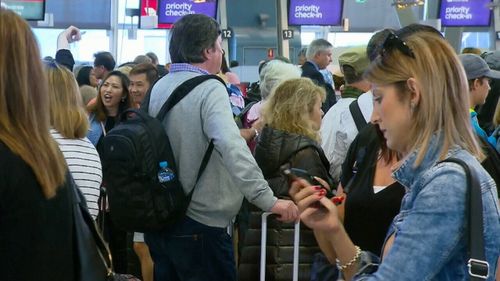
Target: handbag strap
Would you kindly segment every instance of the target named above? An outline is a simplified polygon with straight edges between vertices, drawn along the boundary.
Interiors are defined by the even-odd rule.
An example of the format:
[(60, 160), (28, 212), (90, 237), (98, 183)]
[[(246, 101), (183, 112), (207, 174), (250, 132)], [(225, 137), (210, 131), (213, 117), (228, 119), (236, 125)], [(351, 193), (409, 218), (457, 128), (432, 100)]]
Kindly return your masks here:
[(469, 274), (472, 281), (484, 280), (488, 278), (489, 274), (489, 264), (486, 260), (484, 250), (483, 214), (483, 208), (480, 183), (479, 179), (475, 171), (470, 169), (467, 163), (460, 159), (454, 158), (448, 158), (440, 162), (451, 162), (460, 165), (465, 171), (467, 183), (467, 199), (466, 213), (468, 213), (468, 222), (467, 224), (469, 233), (468, 234), (468, 252), (469, 258), (468, 262)]
[[(99, 255), (103, 262), (107, 270), (107, 275), (110, 276), (114, 275), (111, 252), (108, 247), (100, 233), (97, 229), (97, 227), (93, 219), (88, 210), (87, 205), (85, 199), (83, 195), (77, 186), (72, 176), (68, 174), (67, 179), (69, 181), (69, 185), (72, 191), (72, 198), (73, 204), (77, 205), (86, 224), (92, 234), (93, 237), (96, 244)], [(77, 210), (73, 209), (73, 213)]]

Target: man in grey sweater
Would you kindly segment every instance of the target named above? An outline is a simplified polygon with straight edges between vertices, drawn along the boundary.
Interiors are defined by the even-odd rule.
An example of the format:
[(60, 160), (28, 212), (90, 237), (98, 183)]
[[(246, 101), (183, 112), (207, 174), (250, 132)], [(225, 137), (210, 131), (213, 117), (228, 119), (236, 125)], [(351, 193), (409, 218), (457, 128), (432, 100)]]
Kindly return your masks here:
[[(283, 221), (294, 221), (298, 216), (298, 210), (292, 201), (277, 199), (263, 177), (262, 173), (241, 136), (232, 116), (227, 92), (223, 84), (214, 79), (210, 79), (195, 88), (168, 113), (164, 121), (164, 125), (170, 140), (178, 167), (180, 180), (187, 192), (191, 191), (195, 183), (199, 167), (210, 140), (213, 140), (215, 148), (205, 170), (196, 186), (185, 219), (166, 231), (151, 233), (147, 233), (145, 238), (153, 257), (155, 280), (236, 280), (236, 267), (234, 261), (232, 242), (225, 230), (237, 213), (244, 197), (263, 210), (270, 211), (278, 215)], [(176, 22), (171, 34), (169, 51), (173, 63), (169, 74), (163, 77), (153, 88), (149, 107), (150, 115), (155, 116), (175, 88), (185, 81), (198, 75), (219, 73), (222, 56), (220, 29), (216, 21), (206, 16), (193, 14), (185, 16)]]

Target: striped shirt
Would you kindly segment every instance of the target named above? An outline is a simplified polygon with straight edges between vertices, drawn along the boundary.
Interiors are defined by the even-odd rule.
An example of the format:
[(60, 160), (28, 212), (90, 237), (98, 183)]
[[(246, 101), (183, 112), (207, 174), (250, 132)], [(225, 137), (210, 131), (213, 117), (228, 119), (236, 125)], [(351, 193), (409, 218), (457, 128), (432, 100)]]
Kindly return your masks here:
[(102, 171), (100, 159), (96, 149), (86, 137), (81, 139), (72, 139), (64, 138), (60, 133), (53, 129), (50, 130), (53, 137), (57, 142), (62, 152), (77, 186), (78, 186), (86, 199), (88, 208), (90, 213), (94, 219), (97, 217), (98, 211), (98, 202), (100, 187), (102, 180)]

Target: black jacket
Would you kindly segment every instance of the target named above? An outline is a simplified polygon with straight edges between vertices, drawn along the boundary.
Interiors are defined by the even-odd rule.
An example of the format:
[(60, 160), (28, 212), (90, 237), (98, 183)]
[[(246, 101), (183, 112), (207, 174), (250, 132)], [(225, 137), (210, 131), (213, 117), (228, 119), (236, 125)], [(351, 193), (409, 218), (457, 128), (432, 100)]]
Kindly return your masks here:
[(326, 99), (322, 106), (322, 111), (326, 114), (330, 107), (332, 107), (336, 102), (335, 90), (333, 89), (332, 85), (328, 84), (325, 80), (322, 73), (318, 71), (314, 65), (308, 61), (302, 65), (302, 77), (306, 77), (309, 78), (319, 86), (323, 87), (326, 92)]
[(19, 156), (11, 151), (4, 143), (0, 141), (0, 273), (0, 280), (47, 281), (61, 280), (70, 281), (74, 280), (76, 260), (73, 259), (76, 255), (73, 250), (74, 243), (72, 205), (72, 195), (68, 184), (58, 189), (56, 195), (50, 199), (46, 199), (31, 167)]
[[(269, 184), (278, 198), (287, 198), (289, 186), (287, 181), (280, 173), (280, 167), (284, 164), (288, 164), (292, 167), (306, 170), (312, 175), (321, 177), (331, 184), (332, 180), (328, 173), (329, 169), (329, 163), (319, 145), (310, 138), (300, 135), (283, 132), (266, 126), (263, 130), (255, 152), (257, 162)], [(293, 228), (293, 223), (281, 223), (273, 217), (268, 217), (268, 226), (266, 280), (270, 281), (277, 280), (292, 280), (293, 244), (294, 233)], [(253, 281), (259, 279), (261, 212), (256, 207), (250, 206), (249, 227), (244, 236), (244, 243), (242, 248), (239, 269), (239, 280), (249, 280)], [(310, 280), (310, 271), (314, 253), (320, 252), (314, 237), (313, 232), (302, 224), (300, 236), (299, 271), (299, 280)]]

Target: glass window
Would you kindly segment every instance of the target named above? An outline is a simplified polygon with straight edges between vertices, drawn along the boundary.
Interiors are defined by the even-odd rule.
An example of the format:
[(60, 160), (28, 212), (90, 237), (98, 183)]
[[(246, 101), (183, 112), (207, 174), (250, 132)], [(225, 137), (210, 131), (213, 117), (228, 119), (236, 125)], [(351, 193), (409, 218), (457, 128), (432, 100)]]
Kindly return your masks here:
[(483, 50), (489, 50), (490, 46), (490, 36), (489, 32), (463, 32), (462, 36), (461, 49), (468, 47), (472, 47), (479, 48)]
[(301, 32), (301, 44), (304, 46), (308, 46), (312, 41), (316, 39), (316, 33), (314, 32)]
[[(109, 51), (109, 39), (106, 30), (81, 30), (82, 34), (82, 39), (78, 42), (70, 44), (70, 49), (76, 62), (90, 62), (94, 61), (93, 54), (99, 51)], [(33, 28), (33, 31), (38, 40), (42, 57), (49, 56), (54, 57), (57, 50), (57, 36), (64, 30), (62, 29)]]
[(340, 32), (335, 32), (333, 33), (329, 33), (328, 36), (328, 41), (332, 44), (334, 48), (343, 47), (358, 46), (363, 45), (367, 45), (369, 41), (373, 34), (374, 33), (362, 33)]
[(150, 52), (154, 52), (158, 57), (160, 65), (170, 61), (168, 54), (168, 34), (169, 30), (137, 30), (137, 37), (130, 39), (128, 35), (130, 31), (121, 29), (118, 32), (118, 52), (117, 61), (121, 63), (133, 61), (136, 56)]

